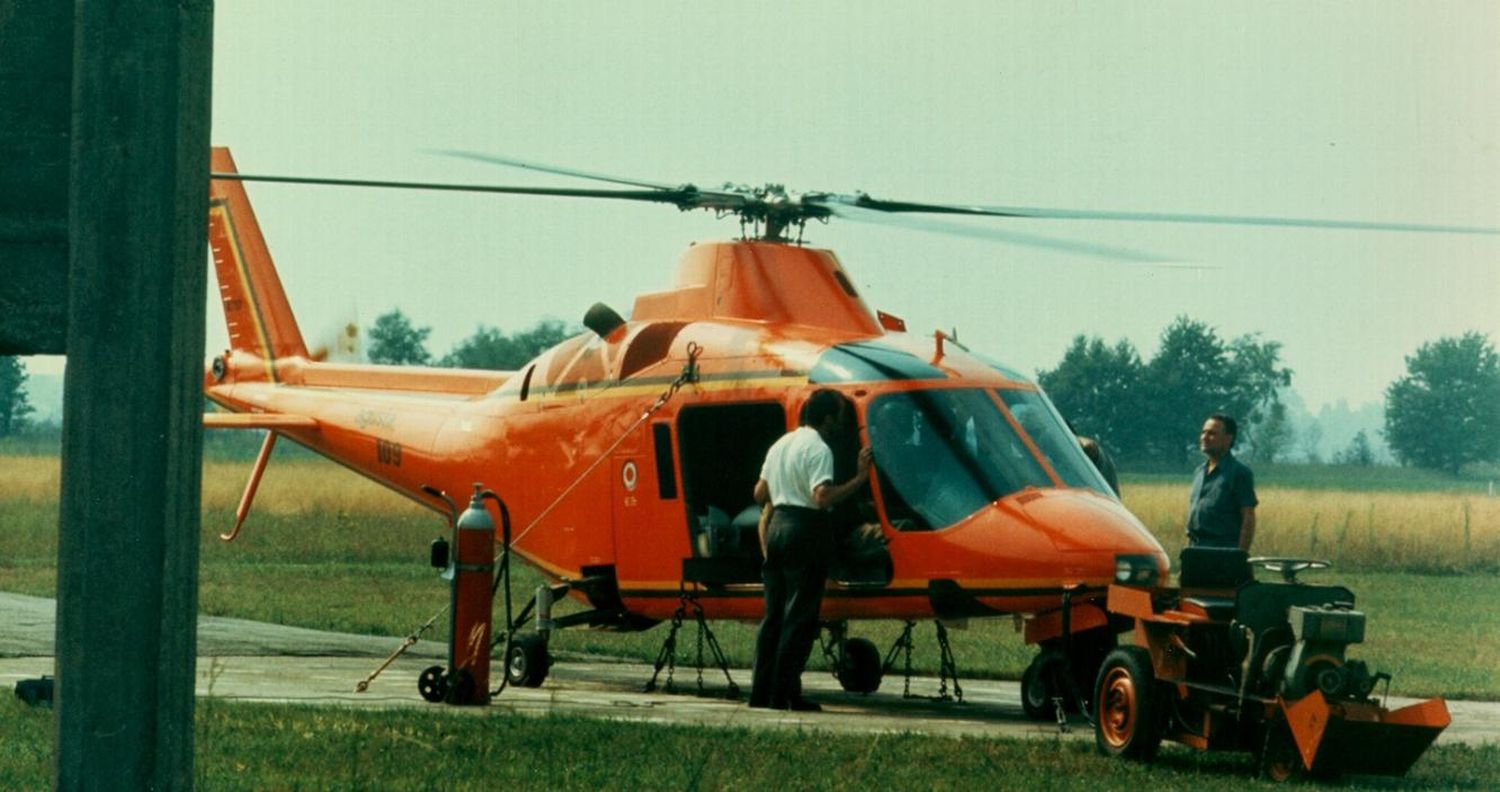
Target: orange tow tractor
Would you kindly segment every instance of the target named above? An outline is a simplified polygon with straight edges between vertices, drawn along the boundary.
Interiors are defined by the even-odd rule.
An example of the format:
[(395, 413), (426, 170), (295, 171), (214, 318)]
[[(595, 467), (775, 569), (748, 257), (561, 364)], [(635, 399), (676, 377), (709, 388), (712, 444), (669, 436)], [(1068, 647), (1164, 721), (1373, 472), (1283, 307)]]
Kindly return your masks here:
[[(1092, 695), (1096, 742), (1102, 753), (1140, 760), (1151, 760), (1164, 737), (1201, 750), (1237, 750), (1258, 753), (1263, 774), (1277, 781), (1304, 774), (1327, 778), (1345, 772), (1402, 776), (1451, 721), (1445, 702), (1439, 697), (1391, 711), (1384, 702), (1391, 676), (1370, 671), (1362, 661), (1346, 658), (1346, 647), (1364, 640), (1365, 615), (1354, 608), (1354, 595), (1343, 586), (1313, 585), (1296, 580), (1300, 571), (1328, 568), (1327, 561), (1287, 558), (1248, 558), (1242, 550), (1190, 548), (1182, 552), (1179, 588), (1158, 585), (1150, 565), (1122, 566), (1106, 598), (1111, 617), (1133, 621), (1134, 643), (1111, 650), (1097, 676)], [(1253, 579), (1252, 566), (1280, 575), (1280, 581), (1263, 582)], [(1372, 695), (1384, 683), (1379, 701)]]

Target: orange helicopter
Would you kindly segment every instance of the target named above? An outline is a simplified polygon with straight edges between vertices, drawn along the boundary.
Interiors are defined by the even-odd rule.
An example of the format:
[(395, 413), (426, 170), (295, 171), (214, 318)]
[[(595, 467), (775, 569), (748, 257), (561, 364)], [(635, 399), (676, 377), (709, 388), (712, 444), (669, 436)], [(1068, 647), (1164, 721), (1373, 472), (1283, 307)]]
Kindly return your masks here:
[[(845, 689), (868, 691), (879, 685), (882, 658), (871, 642), (847, 636), (846, 622), (871, 619), (942, 620), (1006, 615), (1025, 619), (1025, 640), (1040, 647), (1023, 687), (1026, 712), (1049, 718), (1061, 684), (1046, 668), (1067, 667), (1086, 690), (1116, 638), (1104, 603), (1110, 583), (1164, 581), (1171, 565), (1163, 548), (1112, 492), (1046, 395), (1029, 378), (963, 348), (948, 336), (908, 334), (902, 321), (866, 305), (833, 252), (801, 246), (798, 236), (807, 220), (882, 218), (941, 215), (1234, 223), (1464, 232), (1476, 229), (1317, 221), (953, 206), (875, 200), (866, 195), (792, 194), (777, 186), (710, 190), (629, 180), (479, 155), (460, 156), (622, 185), (625, 189), (486, 187), (240, 175), (227, 148), (214, 149), (209, 236), (230, 344), (206, 371), (205, 395), (227, 411), (206, 416), (207, 426), (270, 429), (230, 535), (239, 531), (276, 437), (284, 436), (437, 511), (451, 512), (442, 492), (463, 493), (480, 480), (502, 495), (516, 526), (509, 549), (587, 608), (573, 623), (636, 630), (674, 617), (688, 595), (706, 619), (756, 620), (761, 617), (760, 551), (752, 493), (767, 447), (797, 423), (799, 408), (814, 389), (834, 388), (852, 403), (859, 428), (835, 454), (851, 469), (858, 444), (872, 447), (876, 475), (842, 520), (850, 529), (851, 556), (835, 566), (821, 614), (833, 626)], [(635, 200), (735, 215), (752, 232), (739, 240), (695, 245), (682, 254), (672, 288), (639, 295), (626, 321), (603, 304), (589, 310), (583, 331), (512, 372), (322, 363), (310, 356), (241, 182), (250, 180)], [(515, 683), (537, 685), (546, 672), (545, 630), (507, 644), (507, 673)], [(995, 232), (1007, 240), (1138, 260), (1136, 253)]]

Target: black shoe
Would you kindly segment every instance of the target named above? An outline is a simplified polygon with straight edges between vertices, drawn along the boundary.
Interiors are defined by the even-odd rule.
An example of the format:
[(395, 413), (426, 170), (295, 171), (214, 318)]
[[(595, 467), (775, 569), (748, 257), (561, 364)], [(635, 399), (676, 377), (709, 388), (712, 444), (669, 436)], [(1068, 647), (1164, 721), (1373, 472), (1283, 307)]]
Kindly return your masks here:
[(748, 708), (767, 709), (773, 708), (770, 702), (766, 700), (751, 699), (748, 703)]
[(822, 706), (816, 702), (805, 698), (798, 697), (789, 702), (787, 708), (792, 711), (805, 712), (822, 712)]

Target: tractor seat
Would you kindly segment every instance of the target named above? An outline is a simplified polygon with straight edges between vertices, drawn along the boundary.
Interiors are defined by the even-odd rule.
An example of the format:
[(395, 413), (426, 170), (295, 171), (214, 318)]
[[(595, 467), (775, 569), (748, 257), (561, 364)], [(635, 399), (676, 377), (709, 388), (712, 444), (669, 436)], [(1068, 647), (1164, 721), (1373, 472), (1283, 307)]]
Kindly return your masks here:
[(1246, 552), (1237, 548), (1187, 547), (1181, 553), (1179, 560), (1179, 586), (1185, 589), (1215, 589), (1232, 590), (1253, 579)]
[(1236, 614), (1236, 600), (1231, 597), (1193, 595), (1182, 597), (1182, 605), (1199, 607), (1211, 620), (1226, 622), (1232, 620)]

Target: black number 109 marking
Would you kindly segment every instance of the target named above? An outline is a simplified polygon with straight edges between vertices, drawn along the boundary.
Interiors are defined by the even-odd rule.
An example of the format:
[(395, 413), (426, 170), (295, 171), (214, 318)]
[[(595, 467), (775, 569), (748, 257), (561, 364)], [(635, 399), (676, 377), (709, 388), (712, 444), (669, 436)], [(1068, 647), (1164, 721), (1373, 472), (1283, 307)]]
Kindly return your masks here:
[(381, 464), (400, 467), (402, 459), (402, 447), (398, 442), (376, 439), (377, 460)]

